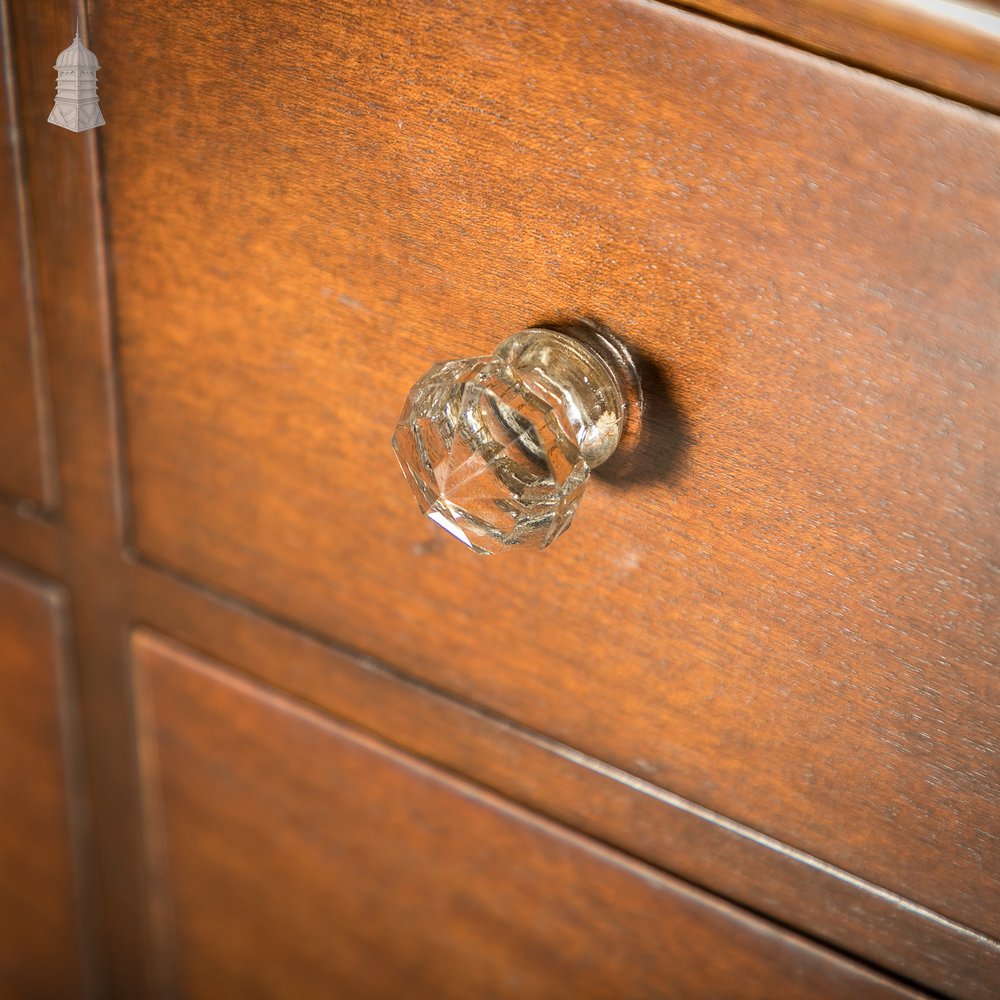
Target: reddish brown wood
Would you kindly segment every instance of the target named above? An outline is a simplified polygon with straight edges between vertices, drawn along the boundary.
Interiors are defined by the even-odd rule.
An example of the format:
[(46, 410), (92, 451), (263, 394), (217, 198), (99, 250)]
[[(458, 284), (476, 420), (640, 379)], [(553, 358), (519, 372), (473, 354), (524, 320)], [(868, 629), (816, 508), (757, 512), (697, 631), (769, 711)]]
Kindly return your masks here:
[(258, 679), (453, 772), (458, 773), (658, 867), (928, 987), (944, 995), (992, 1000), (1000, 973), (1000, 946), (854, 879), (757, 833), (544, 737), (494, 719), (369, 660), (348, 655), (294, 629), (284, 628), (222, 598), (194, 590), (184, 582), (139, 564), (129, 580), (137, 618), (218, 659), (230, 659)]
[(61, 568), (60, 540), (58, 529), (51, 523), (18, 511), (17, 507), (0, 503), (0, 553), (13, 560), (43, 575), (53, 577), (59, 575)]
[[(164, 22), (154, 10), (110, 2), (100, 20), (108, 111), (131, 126), (103, 133), (137, 545), (149, 557), (383, 660), (989, 935), (1000, 934), (996, 865), (997, 616), (995, 575), (998, 418), (995, 255), (997, 122), (991, 118), (666, 8), (633, 4), (425, 8), (191, 8)], [(435, 359), (483, 353), (506, 333), (562, 310), (594, 315), (630, 337), (663, 374), (652, 390), (643, 474), (594, 482), (573, 530), (548, 553), (482, 561), (419, 520), (387, 446), (406, 388)], [(242, 84), (249, 59), (257, 76), (250, 92)]]
[(993, 0), (978, 0), (928, 4), (913, 0), (756, 0), (672, 0), (676, 5), (695, 9), (837, 58), (841, 58), (888, 76), (995, 111), (1000, 110), (1000, 10)]
[[(990, 996), (998, 945), (876, 886), (879, 882), (983, 930), (998, 907), (990, 847), (995, 825), (995, 635), (996, 351), (992, 258), (996, 121), (674, 11), (630, 4), (465, 8), (187, 5), (167, 18), (121, 0), (100, 5), (93, 31), (108, 129), (80, 137), (48, 125), (54, 56), (70, 39), (75, 6), (12, 0), (11, 20), (38, 274), (39, 324), (47, 338), (66, 521), (56, 525), (0, 502), (0, 552), (67, 585), (89, 756), (101, 906), (83, 905), (108, 967), (95, 992), (132, 999), (146, 994), (146, 907), (168, 918), (169, 870), (147, 887), (139, 849), (138, 793), (125, 636), (131, 621), (149, 621), (264, 680), (626, 851), (949, 996)], [(487, 564), (466, 558), (416, 518), (386, 443), (405, 388), (434, 358), (489, 349), (506, 332), (562, 309), (595, 314), (632, 336), (663, 374), (647, 378), (651, 431), (635, 476), (614, 469), (592, 487), (577, 527), (547, 556)], [(121, 325), (139, 545), (182, 576), (126, 563), (109, 314)], [(631, 884), (618, 857), (475, 795), (516, 844), (553, 844), (604, 886)], [(97, 139), (109, 171), (113, 301), (106, 302)], [(284, 829), (265, 800), (234, 797), (221, 820)], [(364, 747), (407, 788), (424, 787), (424, 768)], [(303, 729), (287, 702), (253, 686), (248, 700)], [(311, 716), (304, 729), (355, 751), (354, 737)], [(741, 968), (747, 937), (719, 946), (718, 967)], [(215, 861), (181, 806), (193, 861)], [(300, 784), (281, 782), (282, 808), (309, 810)], [(330, 648), (328, 639), (384, 657), (387, 669)], [(247, 908), (246, 925), (261, 929), (268, 913)], [(445, 798), (466, 787), (431, 776)], [(321, 822), (298, 829), (303, 842), (325, 833)]]
[(68, 693), (61, 639), (65, 611), (58, 592), (0, 566), (0, 995), (13, 1000), (81, 996), (85, 984), (75, 893), (68, 785), (64, 755), (78, 752), (65, 730)]
[(171, 888), (180, 992), (189, 997), (293, 996), (298, 997), (655, 997), (884, 997), (912, 995), (880, 978), (617, 854), (409, 759), (148, 634), (134, 644), (139, 683), (141, 736), (150, 796), (162, 787), (162, 827)]
[(0, 358), (0, 496), (28, 507), (53, 503), (55, 486), (48, 457), (43, 451), (42, 427), (46, 419), (46, 392), (41, 375), (40, 344), (30, 322), (32, 305), (31, 260), (25, 241), (26, 214), (21, 215), (26, 197), (20, 160), (20, 141), (15, 99), (12, 58), (6, 24), (5, 5), (0, 5), (0, 176)]
[[(54, 59), (72, 40), (79, 5), (69, 0), (40, 5), (30, 0), (10, 0), (10, 21), (31, 206), (31, 225), (36, 253), (40, 327), (45, 331), (62, 497), (57, 574), (72, 596), (69, 609), (81, 722), (87, 746), (86, 775), (95, 838), (97, 895), (86, 918), (98, 948), (97, 993), (129, 1000), (143, 996), (146, 965), (145, 889), (139, 830), (138, 781), (125, 641), (127, 604), (123, 592), (116, 416), (114, 410), (97, 150), (94, 132), (76, 134), (46, 123), (54, 95)], [(86, 41), (88, 29), (85, 17), (80, 30)]]

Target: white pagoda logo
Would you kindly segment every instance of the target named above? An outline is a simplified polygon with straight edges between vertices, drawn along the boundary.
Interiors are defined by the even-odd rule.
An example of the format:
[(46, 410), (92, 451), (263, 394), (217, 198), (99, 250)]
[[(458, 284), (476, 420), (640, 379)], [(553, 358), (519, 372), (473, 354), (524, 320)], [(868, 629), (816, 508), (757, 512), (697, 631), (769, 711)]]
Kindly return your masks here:
[(79, 22), (72, 45), (59, 54), (54, 67), (57, 72), (57, 91), (54, 106), (48, 118), (48, 122), (76, 132), (82, 132), (105, 124), (99, 105), (96, 76), (99, 65), (96, 55), (84, 46), (79, 37)]

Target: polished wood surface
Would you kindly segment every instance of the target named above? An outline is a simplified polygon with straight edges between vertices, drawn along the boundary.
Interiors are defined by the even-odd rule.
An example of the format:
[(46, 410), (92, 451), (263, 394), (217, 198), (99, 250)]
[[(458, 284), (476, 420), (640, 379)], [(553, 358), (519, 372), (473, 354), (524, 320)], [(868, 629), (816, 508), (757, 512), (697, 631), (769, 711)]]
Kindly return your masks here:
[(63, 646), (64, 610), (59, 593), (0, 564), (0, 996), (16, 1000), (83, 996), (84, 981), (70, 825), (70, 790), (66, 770), (66, 756), (75, 750), (65, 724), (69, 696)]
[[(1000, 932), (996, 865), (997, 622), (995, 589), (998, 417), (995, 259), (997, 125), (995, 119), (663, 7), (627, 4), (434, 10), (370, 6), (360, 26), (341, 9), (190, 7), (165, 24), (154, 12), (110, 2), (100, 13), (108, 109), (132, 124), (103, 135), (135, 544), (145, 558), (382, 660), (990, 936)], [(505, 334), (562, 310), (594, 315), (628, 336), (647, 359), (648, 437), (638, 467), (593, 482), (572, 531), (545, 555), (476, 559), (419, 518), (387, 447), (406, 389), (433, 360), (485, 353)], [(251, 96), (237, 83), (249, 57), (259, 73)]]
[(163, 942), (176, 948), (179, 994), (191, 998), (263, 996), (587, 998), (654, 997), (901, 997), (911, 993), (598, 845), (417, 762), (192, 654), (145, 633), (135, 643), (141, 741), (151, 813), (147, 823), (171, 886)]
[[(39, 345), (29, 322), (31, 303), (30, 252), (23, 239), (22, 206), (26, 197), (20, 159), (21, 150), (10, 53), (0, 47), (0, 310), (0, 483), (0, 502), (26, 504), (29, 510), (53, 500), (53, 484), (47, 471), (42, 449), (43, 389), (40, 379)], [(6, 35), (0, 22), (0, 45)]]
[[(138, 4), (93, 4), (80, 32), (99, 54), (107, 128), (79, 136), (48, 125), (54, 55), (68, 44), (78, 9), (72, 1), (1, 0), (14, 66), (38, 304), (62, 493), (57, 512), (0, 499), (0, 555), (61, 583), (84, 736), (89, 823), (75, 840), (91, 994), (134, 1000), (173, 980), (169, 872), (161, 867), (154, 788), (143, 850), (128, 634), (145, 622), (255, 676), (251, 700), (288, 707), (281, 690), (433, 763), (480, 786), (939, 995), (977, 1000), (994, 996), (1000, 944), (948, 915), (989, 909), (996, 886), (968, 863), (974, 821), (988, 869), (992, 771), (985, 771), (979, 801), (966, 793), (991, 746), (991, 590), (981, 574), (995, 467), (970, 441), (996, 418), (984, 404), (997, 369), (985, 328), (997, 305), (983, 290), (997, 207), (981, 193), (995, 120), (667, 8), (569, 3), (543, 19), (533, 9), (357, 11), (348, 3), (220, 9), (199, 0), (156, 20)], [(549, 555), (500, 567), (463, 559), (414, 514), (386, 442), (406, 387), (434, 358), (477, 350), (552, 309), (595, 312), (646, 347), (650, 431), (636, 469), (614, 468), (592, 487), (578, 524)], [(858, 483), (885, 484), (898, 474), (898, 489), (867, 508)], [(829, 503), (796, 488), (802, 462)], [(351, 733), (309, 712), (311, 723), (353, 746)], [(782, 931), (790, 952), (830, 957)], [(423, 774), (422, 764), (398, 757), (399, 773)], [(482, 641), (480, 608), (499, 614)], [(255, 799), (262, 823), (283, 821)], [(770, 521), (759, 490), (773, 490)]]
[(298, 629), (286, 627), (220, 595), (214, 595), (147, 565), (132, 566), (129, 583), (138, 619), (219, 660), (229, 660), (270, 688), (281, 690), (427, 761), (433, 762), (666, 871), (912, 981), (945, 996), (992, 1000), (1000, 977), (1000, 945), (800, 851), (609, 766), (548, 737), (519, 728), (400, 675), (388, 665), (350, 654)]
[(842, 58), (886, 76), (995, 111), (1000, 110), (1000, 5), (991, 0), (780, 0), (675, 0), (677, 5), (704, 12), (836, 58)]

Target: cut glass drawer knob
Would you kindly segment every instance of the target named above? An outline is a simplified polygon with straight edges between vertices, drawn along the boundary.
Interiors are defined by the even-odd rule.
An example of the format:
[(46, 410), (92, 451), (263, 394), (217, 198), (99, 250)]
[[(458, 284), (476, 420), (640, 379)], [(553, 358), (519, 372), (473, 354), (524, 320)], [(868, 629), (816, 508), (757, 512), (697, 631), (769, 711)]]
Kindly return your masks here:
[(570, 526), (591, 470), (609, 458), (620, 442), (632, 409), (637, 411), (640, 399), (635, 371), (624, 348), (608, 333), (587, 323), (558, 329), (527, 329), (503, 341), (492, 356), (436, 363), (411, 389), (393, 437), (394, 451), (422, 512), (475, 551), (488, 555), (516, 545), (543, 549)]

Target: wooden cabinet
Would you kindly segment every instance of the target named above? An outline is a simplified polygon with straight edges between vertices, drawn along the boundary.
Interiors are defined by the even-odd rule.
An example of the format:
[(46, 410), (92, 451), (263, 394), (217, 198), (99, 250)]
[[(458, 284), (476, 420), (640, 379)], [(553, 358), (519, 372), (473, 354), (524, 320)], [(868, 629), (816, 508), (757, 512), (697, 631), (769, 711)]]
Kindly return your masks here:
[[(12, 0), (8, 28), (25, 179), (24, 242), (37, 260), (36, 412), (50, 383), (62, 502), (56, 515), (0, 504), (0, 555), (63, 582), (72, 596), (73, 656), (88, 751), (97, 994), (245, 994), (252, 975), (264, 994), (398, 995), (408, 981), (419, 995), (818, 995), (917, 988), (960, 998), (988, 997), (1000, 977), (997, 850), (998, 423), (997, 127), (981, 68), (939, 77), (916, 65), (910, 82), (972, 101), (974, 108), (804, 51), (662, 3), (421, 5), (183, 3), (166, 15), (128, 0), (105, 0), (87, 22), (107, 127), (79, 135), (45, 125), (53, 83), (36, 70), (68, 43), (69, 4), (46, 11)], [(544, 554), (471, 555), (415, 511), (388, 444), (408, 387), (434, 360), (483, 354), (516, 329), (569, 316), (598, 318), (632, 345), (646, 389), (642, 437), (632, 463), (610, 462), (596, 474), (572, 529)], [(11, 399), (12, 441), (46, 455)]]

